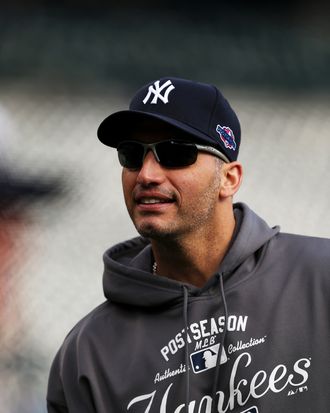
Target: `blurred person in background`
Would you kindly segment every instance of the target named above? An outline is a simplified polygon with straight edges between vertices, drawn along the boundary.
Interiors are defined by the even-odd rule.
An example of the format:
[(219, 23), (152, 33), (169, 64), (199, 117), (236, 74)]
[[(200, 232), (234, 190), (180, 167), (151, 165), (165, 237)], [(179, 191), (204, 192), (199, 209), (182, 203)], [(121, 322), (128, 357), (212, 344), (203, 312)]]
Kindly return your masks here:
[[(243, 173), (242, 164), (237, 160), (241, 138), (240, 123), (234, 111), (218, 89), (211, 85), (175, 78), (163, 78), (142, 87), (133, 97), (129, 109), (112, 114), (103, 121), (98, 130), (98, 138), (106, 145), (117, 149), (122, 171), (122, 185), (128, 213), (141, 236), (111, 247), (104, 255), (105, 268), (103, 282), (106, 301), (81, 320), (68, 335), (56, 356), (51, 369), (47, 396), (49, 413), (184, 413), (245, 413), (327, 413), (329, 409), (330, 357), (329, 340), (330, 326), (329, 303), (330, 240), (282, 233), (279, 227), (270, 227), (245, 204), (232, 201), (241, 184)], [(260, 130), (260, 145), (267, 145)]]
[(27, 348), (24, 342), (24, 331), (25, 327), (21, 315), (24, 310), (20, 301), (21, 283), (16, 274), (22, 264), (26, 259), (26, 252), (22, 240), (32, 222), (29, 214), (31, 208), (41, 201), (53, 199), (61, 193), (61, 182), (56, 178), (47, 179), (38, 177), (28, 178), (28, 174), (21, 172), (14, 171), (8, 156), (9, 120), (5, 111), (0, 107), (0, 263), (0, 411), (8, 413), (43, 413), (45, 408), (41, 393), (42, 384), (39, 377), (43, 368), (43, 362), (36, 348)]

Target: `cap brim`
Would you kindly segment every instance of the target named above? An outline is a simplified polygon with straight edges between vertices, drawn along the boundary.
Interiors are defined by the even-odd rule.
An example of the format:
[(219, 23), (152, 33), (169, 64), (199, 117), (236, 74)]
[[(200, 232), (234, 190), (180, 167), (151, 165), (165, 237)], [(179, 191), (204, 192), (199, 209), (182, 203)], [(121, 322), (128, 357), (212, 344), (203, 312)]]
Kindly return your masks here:
[(131, 139), (130, 134), (135, 131), (138, 131), (143, 122), (150, 120), (157, 120), (173, 127), (187, 134), (189, 134), (192, 140), (206, 144), (207, 143), (218, 148), (219, 146), (211, 137), (188, 125), (182, 122), (169, 117), (148, 112), (129, 110), (121, 111), (112, 114), (103, 120), (97, 131), (97, 135), (100, 141), (104, 144), (111, 147), (116, 148), (121, 141)]

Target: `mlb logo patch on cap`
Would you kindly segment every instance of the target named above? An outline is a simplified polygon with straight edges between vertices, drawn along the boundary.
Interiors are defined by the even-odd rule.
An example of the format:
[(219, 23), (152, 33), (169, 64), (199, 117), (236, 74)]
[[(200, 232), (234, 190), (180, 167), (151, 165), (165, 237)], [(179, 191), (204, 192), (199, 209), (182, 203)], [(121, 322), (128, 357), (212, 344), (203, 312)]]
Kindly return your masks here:
[(216, 131), (220, 136), (220, 137), (226, 148), (235, 151), (237, 146), (236, 143), (234, 134), (232, 130), (227, 126), (224, 126), (218, 125), (217, 124)]

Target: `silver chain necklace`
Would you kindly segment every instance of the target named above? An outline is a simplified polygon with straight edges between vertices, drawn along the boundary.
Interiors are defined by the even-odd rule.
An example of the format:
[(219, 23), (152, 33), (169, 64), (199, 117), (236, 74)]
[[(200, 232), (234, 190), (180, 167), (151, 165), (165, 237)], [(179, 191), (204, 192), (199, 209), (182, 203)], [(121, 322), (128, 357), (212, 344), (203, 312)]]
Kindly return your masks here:
[(155, 260), (152, 267), (152, 271), (153, 275), (157, 275), (157, 264)]

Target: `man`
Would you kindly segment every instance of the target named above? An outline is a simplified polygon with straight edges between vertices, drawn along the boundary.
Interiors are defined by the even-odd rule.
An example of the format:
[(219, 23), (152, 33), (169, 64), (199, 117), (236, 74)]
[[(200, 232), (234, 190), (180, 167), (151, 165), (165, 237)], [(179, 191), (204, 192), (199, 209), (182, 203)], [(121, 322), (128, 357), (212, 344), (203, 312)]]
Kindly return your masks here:
[[(278, 227), (271, 228), (244, 204), (233, 204), (233, 197), (239, 188), (242, 178), (242, 166), (237, 160), (240, 141), (240, 124), (231, 106), (214, 86), (175, 78), (163, 78), (141, 88), (132, 99), (129, 110), (112, 114), (102, 122), (98, 130), (98, 137), (106, 145), (117, 148), (122, 170), (123, 191), (129, 214), (141, 236), (113, 247), (105, 253), (104, 290), (107, 301), (89, 314), (70, 332), (55, 359), (51, 370), (48, 391), (48, 413), (130, 412), (134, 413), (279, 412), (329, 412), (329, 307), (328, 303), (330, 251), (329, 240), (282, 234)], [(210, 362), (208, 355), (216, 355), (216, 361)]]

